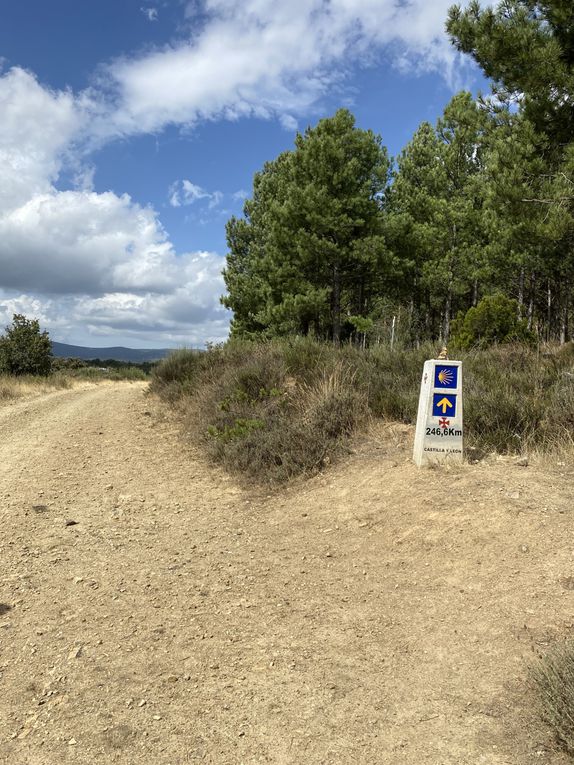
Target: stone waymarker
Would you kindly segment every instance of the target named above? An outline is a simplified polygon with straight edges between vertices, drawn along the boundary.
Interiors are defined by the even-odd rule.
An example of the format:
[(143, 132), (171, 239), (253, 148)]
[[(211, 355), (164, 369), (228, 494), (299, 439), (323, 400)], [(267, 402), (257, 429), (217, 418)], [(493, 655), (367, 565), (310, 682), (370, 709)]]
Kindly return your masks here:
[(419, 467), (430, 463), (461, 462), (463, 455), (463, 413), (462, 390), (462, 362), (449, 360), (433, 359), (425, 362), (423, 371), (418, 410), (413, 458), (415, 464)]

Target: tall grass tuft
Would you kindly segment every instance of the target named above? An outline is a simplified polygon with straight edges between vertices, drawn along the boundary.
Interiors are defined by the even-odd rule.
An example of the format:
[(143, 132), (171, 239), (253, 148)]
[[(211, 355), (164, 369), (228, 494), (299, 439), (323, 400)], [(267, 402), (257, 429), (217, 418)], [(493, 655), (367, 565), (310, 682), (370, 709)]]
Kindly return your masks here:
[(572, 641), (553, 647), (531, 670), (531, 675), (538, 693), (539, 700), (542, 717), (552, 730), (558, 742), (570, 755), (574, 755), (574, 645)]

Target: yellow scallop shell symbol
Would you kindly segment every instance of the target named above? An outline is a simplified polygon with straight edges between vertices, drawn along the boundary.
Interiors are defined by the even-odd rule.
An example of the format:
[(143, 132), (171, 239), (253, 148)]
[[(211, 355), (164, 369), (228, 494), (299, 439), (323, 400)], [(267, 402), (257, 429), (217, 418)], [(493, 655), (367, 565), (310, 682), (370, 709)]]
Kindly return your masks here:
[(442, 369), (438, 375), (438, 379), (441, 384), (446, 385), (451, 384), (453, 380), (453, 375), (452, 370), (448, 369)]

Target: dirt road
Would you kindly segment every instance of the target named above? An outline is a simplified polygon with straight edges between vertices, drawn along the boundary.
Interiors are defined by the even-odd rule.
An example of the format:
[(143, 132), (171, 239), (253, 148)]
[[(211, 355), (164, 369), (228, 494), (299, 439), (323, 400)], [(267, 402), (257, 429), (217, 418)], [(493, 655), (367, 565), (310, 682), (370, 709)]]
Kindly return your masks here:
[(573, 465), (519, 467), (502, 461), (454, 470), (417, 471), (408, 461), (410, 433), (404, 428), (381, 428), (360, 444), (350, 459), (311, 481), (271, 496), (247, 492), (182, 444), (175, 426), (138, 384), (117, 384), (51, 394), (0, 409), (0, 762), (18, 765), (117, 763), (150, 765), (287, 763), (295, 765), (519, 765), (565, 762), (534, 715), (525, 669), (537, 651), (574, 630)]

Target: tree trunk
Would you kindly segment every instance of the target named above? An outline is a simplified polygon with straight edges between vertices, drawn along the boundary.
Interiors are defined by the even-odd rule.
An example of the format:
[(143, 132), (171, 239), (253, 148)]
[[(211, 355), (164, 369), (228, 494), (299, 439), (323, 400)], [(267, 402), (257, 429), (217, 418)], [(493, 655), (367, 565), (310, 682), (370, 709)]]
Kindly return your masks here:
[(365, 314), (365, 280), (363, 276), (360, 281), (358, 293), (357, 308), (357, 315), (362, 316)]
[(442, 341), (445, 345), (448, 343), (450, 331), (450, 320), (452, 301), (452, 288), (449, 283), (449, 289), (448, 287), (445, 303), (443, 322), (442, 333)]
[(560, 344), (563, 345), (569, 341), (569, 319), (570, 297), (570, 288), (567, 281), (564, 285), (564, 296), (562, 301), (560, 329)]
[(525, 273), (523, 266), (520, 271), (519, 279), (518, 292), (518, 318), (519, 320), (523, 318), (524, 299), (524, 295)]
[(333, 277), (332, 300), (332, 335), (333, 343), (337, 345), (340, 343), (341, 321), (341, 298), (340, 289), (341, 291), (339, 266), (336, 262), (333, 266)]
[(547, 319), (546, 340), (549, 342), (551, 338), (552, 312), (552, 298), (551, 283), (548, 279), (547, 286)]
[(408, 309), (408, 324), (410, 328), (410, 332), (416, 348), (419, 349), (420, 339), (419, 325), (420, 307), (415, 316), (415, 305), (414, 294), (410, 299)]
[(476, 278), (474, 281), (473, 288), (472, 307), (476, 307), (476, 306), (478, 302), (478, 281)]
[(533, 325), (534, 305), (534, 297), (536, 280), (534, 272), (530, 274), (530, 290), (528, 306), (527, 313), (527, 325), (529, 330), (532, 330)]

